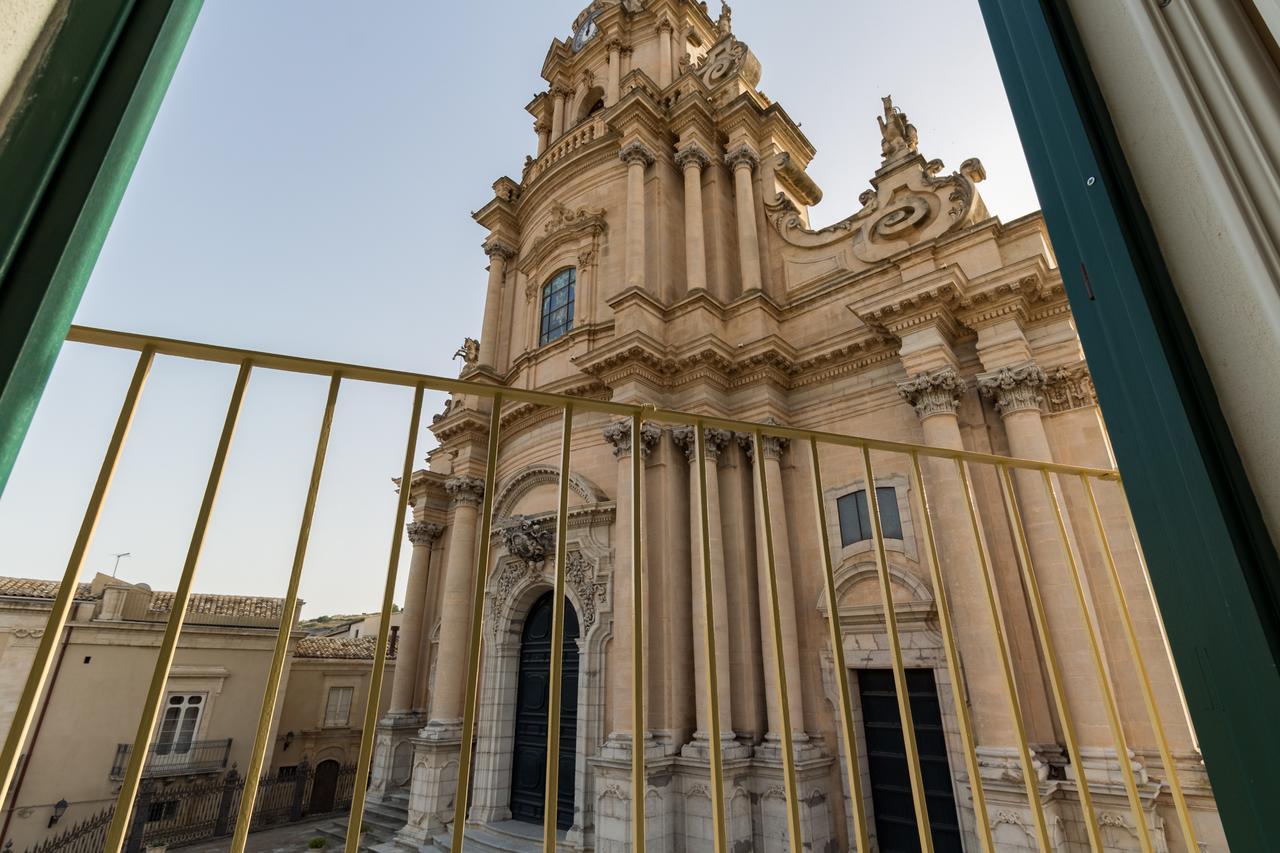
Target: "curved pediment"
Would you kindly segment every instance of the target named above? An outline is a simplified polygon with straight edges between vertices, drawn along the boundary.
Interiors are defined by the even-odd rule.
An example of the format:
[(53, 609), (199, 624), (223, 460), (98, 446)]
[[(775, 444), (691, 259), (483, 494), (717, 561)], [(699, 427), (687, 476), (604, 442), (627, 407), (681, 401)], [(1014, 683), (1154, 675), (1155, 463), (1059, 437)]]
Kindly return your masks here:
[[(560, 475), (558, 468), (546, 465), (533, 465), (522, 469), (506, 479), (498, 489), (494, 504), (495, 518), (506, 518), (555, 508), (554, 496), (548, 505), (535, 508), (520, 506), (529, 498), (534, 497), (537, 492), (545, 491), (553, 495), (558, 488)], [(571, 471), (569, 478), (571, 505), (594, 505), (608, 501), (606, 493), (584, 476)]]

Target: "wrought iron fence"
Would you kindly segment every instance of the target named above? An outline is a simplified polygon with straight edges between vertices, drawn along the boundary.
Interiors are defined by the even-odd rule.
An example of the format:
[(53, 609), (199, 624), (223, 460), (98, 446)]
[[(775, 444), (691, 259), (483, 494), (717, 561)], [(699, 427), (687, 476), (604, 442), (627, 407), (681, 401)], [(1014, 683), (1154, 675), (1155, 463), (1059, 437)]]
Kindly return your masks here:
[[(816, 525), (836, 684), (838, 752), (852, 807), (850, 849), (871, 850), (859, 741), (856, 733), (823, 483), (833, 451), (846, 455), (840, 464), (869, 487), (888, 460), (909, 483), (923, 529), (917, 535), (934, 600), (974, 813), (977, 844), (988, 853), (996, 849), (978, 753), (978, 712), (998, 715), (1014, 748), (1003, 777), (1023, 785), (1032, 826), (1025, 831), (1042, 850), (1054, 849), (1018, 687), (1005, 605), (997, 590), (996, 568), (1014, 573), (1028, 610), (1025, 641), (1034, 645), (1075, 782), (1089, 847), (1102, 851), (1104, 843), (1073, 713), (1087, 707), (1093, 740), (1108, 731), (1116, 756), (1132, 755), (1106, 658), (1127, 655), (1187, 850), (1200, 849), (1164, 724), (1182, 709), (1156, 696), (1133, 616), (1138, 594), (1157, 620), (1117, 471), (803, 429), (395, 371), (75, 327), (69, 340), (141, 353), (0, 761), (0, 780), (7, 789), (49, 667), (112, 475), (150, 369), (157, 355), (237, 365), (238, 373), (134, 744), (150, 741), (188, 603), (196, 564), (250, 376), (258, 368), (329, 377), (330, 383), (280, 625), (291, 626), (334, 412), (342, 383), (352, 380), (413, 388), (401, 483), (410, 484), (426, 389), (484, 398), (491, 402), (467, 646), (463, 714), (450, 847), (462, 850), (471, 782), (482, 637), (502, 415), (506, 403), (548, 407), (563, 418), (555, 538), (550, 684), (562, 685), (570, 466), (576, 417), (587, 412), (621, 417), (632, 447), (628, 476), (619, 486), (631, 532), (644, 530), (644, 446), (646, 424), (678, 425), (686, 430), (695, 521), (693, 572), (699, 688), (707, 704), (711, 849), (726, 853), (729, 847), (718, 669), (727, 650), (717, 645), (716, 587), (725, 583), (713, 567), (708, 442), (724, 434), (740, 435), (756, 455), (754, 481), (767, 647), (781, 651), (784, 641), (772, 502), (782, 500), (780, 484), (765, 472), (766, 442), (789, 441), (815, 501), (807, 522)], [(865, 502), (883, 637), (893, 678), (911, 802), (921, 849), (933, 850), (929, 812), (912, 714), (902, 637), (878, 499)], [(217, 832), (236, 814), (232, 851), (242, 851), (255, 815), (283, 813), (276, 780), (263, 779), (231, 793), (200, 789), (178, 810), (204, 831)], [(629, 591), (632, 732), (646, 732), (644, 692), (646, 613), (644, 535), (628, 535), (619, 546), (620, 585)], [(772, 653), (770, 693), (779, 710), (787, 847), (794, 853), (805, 847), (785, 654)], [(364, 809), (387, 645), (378, 641), (365, 704), (360, 757), (350, 776), (347, 853), (355, 853)], [(119, 853), (130, 837), (130, 816), (179, 838), (196, 829), (169, 829), (156, 801), (131, 809), (144, 787), (144, 761), (130, 753), (103, 851)], [(280, 630), (264, 695), (248, 777), (259, 780), (286, 657), (289, 631)], [(629, 807), (631, 850), (646, 850), (646, 750), (632, 749)], [(377, 636), (387, 637), (410, 488), (399, 489)], [(546, 761), (543, 850), (555, 851), (559, 761)], [(977, 633), (980, 653), (964, 661), (970, 671), (981, 664), (989, 673), (981, 702), (972, 704), (957, 637)], [(1132, 763), (1115, 767), (1135, 827), (1148, 826)], [(1102, 600), (1117, 616), (1104, 637), (1094, 607)], [(560, 726), (548, 725), (546, 755), (559, 755)], [(1123, 542), (1130, 582), (1123, 582), (1113, 542)], [(559, 719), (560, 688), (549, 690), (548, 720)], [(944, 563), (938, 542), (963, 543)], [(1062, 655), (1071, 654), (1073, 679), (1063, 679)], [(997, 555), (987, 537), (999, 529), (1002, 552)], [(1141, 849), (1152, 851), (1150, 833), (1138, 831)], [(1063, 514), (1068, 491), (1074, 511), (1070, 524)], [(1082, 579), (1086, 552), (1092, 587)], [(1083, 707), (1080, 690), (1097, 694)]]
[[(143, 777), (154, 777), (214, 772), (227, 769), (232, 742), (230, 738), (221, 740), (193, 741), (161, 744), (153, 743), (148, 747), (146, 761), (143, 768)], [(111, 779), (121, 778), (132, 752), (133, 744), (118, 744), (111, 771)]]
[[(233, 769), (222, 778), (207, 781), (162, 785), (151, 778), (143, 781), (132, 809), (132, 820), (124, 847), (125, 853), (135, 853), (153, 845), (179, 846), (232, 835), (243, 802), (246, 780)], [(317, 769), (303, 762), (288, 776), (266, 776), (259, 780), (250, 826), (251, 832), (349, 810), (357, 771), (354, 766), (341, 767), (335, 774), (324, 773), (324, 790), (316, 794)], [(116, 807), (112, 805), (95, 815), (27, 849), (26, 853), (101, 853)]]

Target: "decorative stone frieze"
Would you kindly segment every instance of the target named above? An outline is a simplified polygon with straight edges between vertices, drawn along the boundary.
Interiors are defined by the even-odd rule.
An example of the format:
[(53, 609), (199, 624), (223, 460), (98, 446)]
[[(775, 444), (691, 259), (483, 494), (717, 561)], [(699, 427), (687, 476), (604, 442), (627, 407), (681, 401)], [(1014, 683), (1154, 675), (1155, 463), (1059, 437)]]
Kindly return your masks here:
[(1019, 366), (1002, 368), (977, 376), (977, 385), (983, 395), (994, 400), (1001, 415), (1007, 415), (1021, 411), (1039, 411), (1045, 398), (1043, 390), (1048, 380), (1045, 372), (1032, 361)]
[(642, 142), (635, 140), (622, 147), (619, 153), (620, 160), (629, 165), (638, 163), (646, 168), (654, 163), (656, 158), (653, 152)]
[[(711, 461), (717, 461), (723, 449), (733, 439), (734, 434), (728, 430), (712, 427), (706, 427), (704, 435), (704, 446), (707, 459)], [(687, 460), (694, 461), (696, 444), (694, 427), (690, 426), (672, 428), (671, 433), (673, 441), (684, 450)]]
[(677, 166), (682, 170), (695, 164), (700, 170), (707, 167), (711, 161), (710, 155), (697, 143), (690, 143), (677, 152), (674, 159)]
[(484, 491), (484, 482), (478, 478), (467, 476), (458, 476), (445, 481), (445, 489), (452, 501), (454, 507), (465, 505), (479, 506), (482, 500)]
[(437, 523), (417, 521), (407, 524), (407, 537), (413, 545), (431, 547), (440, 537), (445, 529), (443, 525)]
[(897, 390), (901, 397), (912, 405), (921, 420), (940, 414), (956, 415), (960, 399), (966, 388), (966, 384), (952, 368), (944, 368), (933, 372), (918, 374), (907, 381), (898, 383)]
[(740, 167), (745, 167), (753, 172), (759, 163), (759, 155), (744, 143), (735, 148), (726, 152), (724, 159), (725, 164), (731, 169), (736, 169)]
[[(631, 421), (621, 420), (612, 423), (603, 429), (603, 435), (608, 442), (613, 445), (615, 458), (630, 457), (632, 440), (632, 430)], [(662, 435), (662, 429), (653, 423), (645, 423), (641, 425), (642, 458), (648, 458)]]

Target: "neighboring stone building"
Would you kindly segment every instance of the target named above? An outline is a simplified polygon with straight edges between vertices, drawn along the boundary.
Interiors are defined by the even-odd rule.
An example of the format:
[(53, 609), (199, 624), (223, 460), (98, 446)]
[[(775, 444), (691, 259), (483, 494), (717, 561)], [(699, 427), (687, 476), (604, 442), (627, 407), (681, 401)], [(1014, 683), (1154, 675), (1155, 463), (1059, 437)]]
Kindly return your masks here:
[[(464, 346), (467, 379), (846, 433), (1102, 467), (1110, 466), (1106, 435), (1041, 214), (1004, 222), (987, 212), (977, 188), (986, 173), (976, 158), (951, 173), (919, 152), (916, 130), (887, 97), (879, 123), (883, 153), (858, 212), (828, 228), (809, 229), (808, 209), (822, 194), (805, 170), (815, 151), (791, 116), (757, 89), (762, 66), (733, 32), (727, 6), (716, 19), (691, 0), (597, 0), (576, 19), (570, 41), (553, 41), (541, 72), (549, 87), (530, 102), (538, 143), (519, 180), (503, 177), (478, 213), (490, 262), (482, 337)], [(644, 453), (646, 508), (648, 833), (653, 850), (709, 850), (708, 739), (693, 430), (647, 425), (642, 448), (631, 448), (627, 429), (585, 414), (575, 421), (567, 563), (566, 693), (559, 819), (566, 850), (628, 850), (630, 730), (630, 453)], [(807, 847), (850, 850), (851, 797), (842, 773), (822, 570), (807, 462), (782, 440), (766, 441), (762, 460), (736, 435), (712, 428), (706, 435), (712, 566), (731, 850), (782, 851), (786, 831), (772, 637), (766, 619), (752, 471), (763, 464), (771, 497), (784, 648)], [(866, 483), (853, 453), (824, 455), (827, 509), (872, 831), (883, 850), (914, 836), (909, 795), (890, 777), (897, 765), (865, 756), (898, 723), (866, 512), (870, 485), (880, 504), (914, 699), (937, 719), (921, 747), (930, 765), (930, 809), (940, 849), (979, 849), (922, 537), (922, 511), (905, 458), (876, 453), (877, 483)], [(488, 415), (486, 400), (456, 395), (432, 426), (440, 445), (412, 481), (411, 567), (390, 710), (379, 726), (373, 796), (409, 796), (410, 821), (397, 838), (408, 847), (431, 845), (453, 816)], [(541, 821), (551, 556), (561, 423), (556, 413), (521, 404), (504, 409), (490, 576), (485, 595), (479, 714), (470, 819), (493, 846), (515, 821)], [(1086, 766), (1068, 766), (994, 477), (975, 470), (975, 485), (1015, 659), (1015, 676), (1053, 833), (1062, 849), (1085, 849), (1076, 774), (1087, 773), (1109, 849), (1139, 849), (1115, 753), (1074, 600), (1062, 593), (1045, 601)], [(1000, 850), (1036, 848), (969, 521), (953, 466), (927, 465), (943, 574), (947, 576), (993, 825)], [(1119, 543), (1121, 571), (1201, 839), (1212, 850), (1227, 849), (1133, 546)], [(1110, 599), (1094, 597), (1155, 850), (1183, 849), (1154, 742)], [(1064, 589), (1066, 565), (1043, 491), (1019, 480), (1032, 557), (1046, 588)], [(1083, 495), (1065, 484), (1071, 533), (1093, 529)], [(1090, 573), (1100, 572), (1097, 543), (1082, 533), (1074, 542)], [(1109, 521), (1124, 518), (1113, 494), (1102, 505)]]
[[(284, 689), (270, 765), (273, 772), (280, 773), (282, 768), (293, 768), (304, 761), (314, 769), (329, 761), (339, 768), (355, 765), (358, 758), (365, 710), (376, 642), (376, 624), (373, 635), (331, 637), (327, 636), (305, 637), (297, 641)], [(394, 680), (395, 664), (393, 650), (386, 664), (384, 685)], [(385, 688), (381, 694), (380, 711), (388, 710), (391, 690)], [(407, 780), (408, 755), (401, 758), (402, 767), (397, 779)]]
[[(16, 798), (7, 803), (7, 828), (0, 831), (17, 851), (101, 811), (115, 800), (174, 595), (98, 574), (91, 583), (80, 583), (62, 643), (58, 647), (45, 699), (39, 709), (15, 782)], [(233, 766), (247, 767), (282, 610), (281, 599), (244, 596), (195, 594), (191, 598), (148, 761), (147, 775), (163, 787), (213, 781)], [(9, 723), (58, 587), (57, 581), (0, 578), (0, 720)], [(66, 811), (52, 824), (56, 803), (66, 800)]]

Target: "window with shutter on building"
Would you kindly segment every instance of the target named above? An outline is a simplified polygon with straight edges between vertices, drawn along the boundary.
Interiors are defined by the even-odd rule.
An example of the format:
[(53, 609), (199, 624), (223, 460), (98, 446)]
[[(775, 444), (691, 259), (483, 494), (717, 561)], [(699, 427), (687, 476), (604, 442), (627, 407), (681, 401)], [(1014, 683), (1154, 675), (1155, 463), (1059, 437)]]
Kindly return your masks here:
[[(842, 547), (873, 539), (873, 531), (867, 499), (866, 490), (856, 490), (837, 499), (837, 505)], [(882, 529), (884, 538), (901, 540), (903, 536), (900, 512), (895, 487), (877, 487), (876, 491)]]
[(351, 705), (354, 691), (353, 687), (348, 686), (344, 687), (330, 687), (328, 694), (324, 724), (325, 728), (347, 727), (349, 723)]

